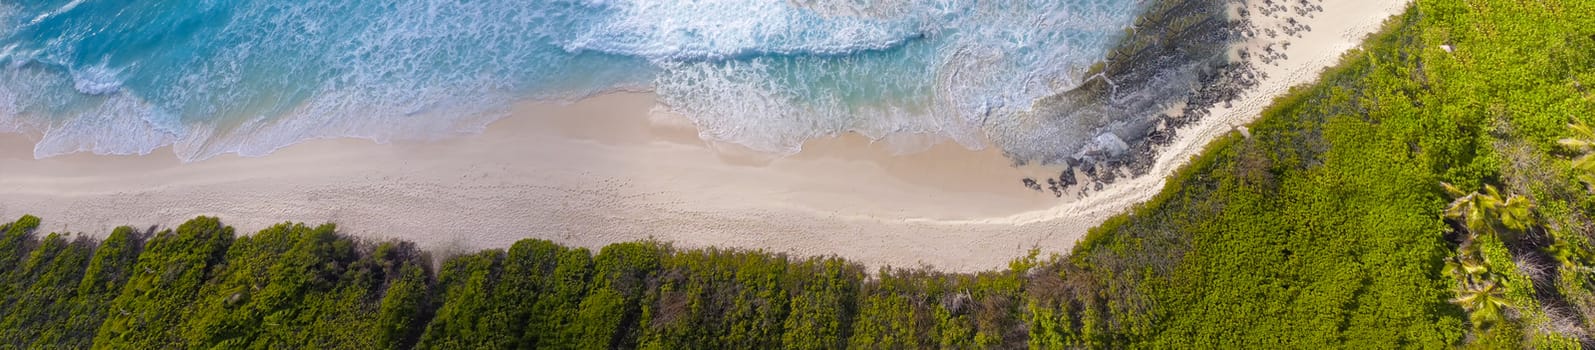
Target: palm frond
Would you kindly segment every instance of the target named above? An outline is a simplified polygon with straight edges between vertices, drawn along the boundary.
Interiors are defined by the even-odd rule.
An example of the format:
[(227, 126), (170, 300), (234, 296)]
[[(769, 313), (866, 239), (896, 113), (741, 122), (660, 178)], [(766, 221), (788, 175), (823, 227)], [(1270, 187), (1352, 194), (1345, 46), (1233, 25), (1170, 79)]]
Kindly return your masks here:
[(1445, 182), (1440, 182), (1443, 189), (1454, 198), (1459, 198), (1466, 196), (1466, 193), (1462, 191), (1453, 185)]
[(1484, 186), (1485, 190), (1485, 195), (1483, 199), (1494, 202), (1496, 201), (1500, 201), (1501, 196), (1497, 188), (1492, 185), (1487, 184)]
[(1466, 216), (1466, 225), (1470, 231), (1470, 235), (1476, 235), (1480, 233), (1494, 233), (1493, 227), (1487, 219), (1488, 215), (1484, 206), (1480, 205), (1474, 205), (1469, 208), (1470, 210)]
[(1558, 144), (1568, 149), (1584, 151), (1589, 149), (1592, 143), (1589, 141), (1581, 139), (1569, 138), (1566, 138), (1558, 140)]
[(1483, 277), (1486, 276), (1489, 271), (1488, 266), (1484, 264), (1470, 263), (1464, 261), (1460, 266), (1464, 272), (1470, 275)]
[(1587, 153), (1574, 159), (1571, 165), (1574, 169), (1586, 171), (1586, 172), (1595, 171), (1595, 153)]
[(1458, 297), (1451, 300), (1469, 312), (1469, 318), (1476, 327), (1485, 328), (1495, 323), (1505, 320), (1505, 309), (1511, 306), (1511, 302), (1506, 299), (1504, 291), (1499, 284), (1492, 281), (1486, 281), (1480, 284), (1468, 285), (1458, 291)]
[(1595, 129), (1593, 129), (1581, 120), (1575, 118), (1573, 123), (1568, 124), (1569, 130), (1573, 132), (1574, 137), (1586, 140), (1595, 140)]
[(1453, 219), (1459, 219), (1463, 218), (1464, 214), (1471, 211), (1471, 207), (1474, 203), (1472, 195), (1468, 195), (1457, 198), (1449, 205), (1445, 212), (1445, 217)]
[(1503, 226), (1515, 231), (1524, 231), (1536, 224), (1533, 213), (1534, 204), (1525, 197), (1514, 195), (1507, 199), (1500, 209), (1500, 219)]
[(1586, 187), (1590, 187), (1589, 190), (1595, 190), (1595, 174), (1591, 174), (1585, 173), (1587, 174), (1581, 174), (1577, 176), (1578, 180), (1586, 184)]
[(1595, 130), (1581, 120), (1576, 118), (1568, 126), (1574, 137), (1561, 139), (1557, 142), (1564, 147), (1583, 152), (1584, 154), (1573, 160), (1572, 167), (1579, 171), (1578, 180), (1586, 185), (1586, 190), (1595, 192), (1595, 176), (1590, 176), (1595, 173), (1595, 153), (1591, 153), (1595, 145)]

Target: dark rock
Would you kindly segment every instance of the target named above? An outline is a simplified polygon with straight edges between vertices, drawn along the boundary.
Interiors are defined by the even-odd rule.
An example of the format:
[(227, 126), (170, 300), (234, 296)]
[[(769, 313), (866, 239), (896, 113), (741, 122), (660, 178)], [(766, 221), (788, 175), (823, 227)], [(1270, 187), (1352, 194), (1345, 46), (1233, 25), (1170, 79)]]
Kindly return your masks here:
[(1031, 178), (1023, 178), (1021, 181), (1024, 186), (1031, 189), (1035, 191), (1042, 191), (1041, 187), (1037, 181)]

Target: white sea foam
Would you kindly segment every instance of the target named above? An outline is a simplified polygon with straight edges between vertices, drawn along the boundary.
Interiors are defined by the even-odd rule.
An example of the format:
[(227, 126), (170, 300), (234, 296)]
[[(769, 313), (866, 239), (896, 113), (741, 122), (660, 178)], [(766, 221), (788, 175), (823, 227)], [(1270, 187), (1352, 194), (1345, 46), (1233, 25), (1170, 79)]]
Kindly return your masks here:
[(43, 13), (37, 16), (28, 22), (31, 24), (35, 24), (45, 20), (45, 19), (65, 13), (74, 9), (85, 2), (87, 0), (73, 0), (55, 10)]
[(105, 95), (113, 93), (117, 91), (121, 88), (122, 82), (118, 76), (119, 70), (109, 68), (103, 64), (101, 65), (91, 66), (80, 70), (76, 70), (72, 72), (73, 85), (76, 91), (89, 95)]
[(16, 17), (18, 16), (18, 10), (15, 5), (7, 3), (0, 3), (0, 37), (10, 35), (18, 24)]
[[(778, 59), (754, 58), (743, 62), (668, 65), (655, 84), (664, 102), (692, 117), (706, 139), (740, 144), (756, 150), (784, 154), (795, 153), (808, 138), (855, 131), (878, 139), (897, 134), (938, 134), (972, 148), (982, 146), (987, 138), (1001, 146), (1023, 144), (1062, 149), (1083, 147), (1111, 121), (1083, 118), (1045, 126), (1031, 110), (1035, 100), (1072, 88), (1085, 68), (1101, 54), (1136, 8), (1125, 5), (1076, 6), (1056, 1), (984, 3), (946, 1), (929, 6), (906, 9), (902, 6), (842, 6), (832, 2), (810, 3), (826, 12), (876, 16), (884, 14), (925, 19), (941, 27), (919, 30), (935, 34), (920, 46), (911, 47), (892, 65), (870, 65), (848, 60), (800, 65), (796, 69), (811, 69), (819, 73), (777, 77), (781, 70), (794, 69), (789, 65), (776, 68)], [(908, 87), (919, 92), (920, 98), (879, 99), (861, 104), (838, 97), (847, 88), (813, 91), (826, 74), (863, 81), (854, 89), (878, 90)]]
[(25, 130), (22, 119), (18, 116), (20, 109), (17, 94), (9, 89), (0, 86), (0, 133), (13, 133), (20, 132)]
[[(360, 98), (344, 92), (334, 92), (317, 98), (295, 112), (283, 117), (252, 119), (241, 125), (229, 128), (207, 128), (213, 134), (195, 135), (176, 144), (174, 150), (182, 159), (203, 159), (222, 154), (233, 153), (245, 156), (264, 156), (282, 147), (307, 140), (350, 137), (367, 139), (382, 143), (400, 140), (432, 140), (456, 135), (478, 133), (485, 129), (487, 124), (505, 115), (504, 105), (492, 105), (500, 108), (485, 108), (481, 105), (463, 106), (442, 105), (428, 110), (415, 110), (409, 106), (392, 109), (375, 108), (350, 102)], [(447, 94), (444, 88), (434, 89), (423, 95)], [(443, 96), (423, 96), (443, 100)], [(356, 118), (349, 116), (380, 116)], [(459, 111), (475, 111), (467, 114)]]
[(766, 0), (734, 0), (712, 1), (689, 0), (685, 1), (593, 1), (604, 11), (592, 29), (559, 42), (566, 49), (572, 51), (594, 50), (609, 53), (647, 57), (656, 61), (674, 61), (729, 58), (765, 54), (803, 54), (836, 55), (890, 48), (923, 35), (927, 28), (915, 18), (893, 18), (889, 19), (847, 16), (825, 16), (808, 8), (774, 5)]
[[(0, 133), (13, 133), (23, 131), (22, 120), (17, 117), (20, 110), (17, 93), (5, 87), (5, 84), (0, 84)], [(16, 10), (12, 4), (0, 3), (0, 38), (9, 35), (15, 25)], [(16, 48), (16, 44), (0, 46), (0, 63), (7, 62)], [(6, 75), (0, 72), (0, 78)], [(13, 70), (16, 68), (8, 68)]]
[(114, 94), (94, 108), (49, 128), (35, 147), (35, 157), (46, 157), (78, 152), (90, 152), (98, 154), (131, 154), (144, 155), (172, 143), (176, 135), (159, 131), (147, 121), (165, 118), (154, 114), (160, 113), (150, 105), (124, 94)]
[[(233, 17), (217, 19), (209, 13), (190, 14), (198, 40), (188, 47), (110, 48), (101, 62), (71, 62), (84, 50), (106, 50), (103, 43), (78, 46), (76, 40), (134, 40), (166, 28), (136, 26), (145, 22), (111, 22), (119, 31), (72, 27), (66, 32), (28, 32), (41, 40), (4, 42), (9, 76), (37, 75), (34, 82), (0, 81), (0, 125), (33, 125), (47, 134), (36, 150), (42, 156), (81, 151), (139, 155), (168, 144), (185, 161), (229, 153), (260, 155), (309, 138), (359, 137), (382, 141), (435, 138), (479, 131), (517, 99), (569, 100), (619, 88), (657, 91), (662, 102), (693, 120), (705, 140), (734, 143), (768, 153), (791, 154), (809, 139), (854, 131), (876, 139), (903, 140), (902, 150), (925, 148), (926, 140), (949, 139), (974, 149), (989, 141), (1003, 147), (1080, 147), (1113, 121), (1084, 118), (1062, 125), (1043, 125), (1032, 117), (1034, 101), (1071, 87), (1133, 15), (1137, 5), (1104, 0), (978, 2), (973, 0), (870, 2), (810, 0), (779, 4), (756, 0), (696, 1), (560, 1), (526, 0), (474, 1), (417, 0), (413, 1), (329, 2), (242, 1), (225, 3)], [(56, 17), (87, 16), (102, 9), (76, 1), (51, 11)], [(153, 11), (130, 19), (172, 15)], [(0, 4), (0, 24), (8, 17)], [(23, 109), (39, 114), (25, 119)]]

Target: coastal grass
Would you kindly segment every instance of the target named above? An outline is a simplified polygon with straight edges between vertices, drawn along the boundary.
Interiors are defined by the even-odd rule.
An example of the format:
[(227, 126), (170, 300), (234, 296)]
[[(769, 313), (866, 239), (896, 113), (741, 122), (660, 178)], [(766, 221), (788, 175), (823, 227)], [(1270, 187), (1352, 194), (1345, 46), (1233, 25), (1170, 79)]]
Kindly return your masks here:
[[(84, 347), (107, 348), (794, 348), (1393, 348), (1398, 347), (1573, 348), (1590, 346), (1595, 323), (1595, 198), (1559, 140), (1573, 135), (1566, 125), (1595, 115), (1595, 2), (1420, 1), (1317, 80), (1276, 100), (1250, 127), (1249, 137), (1236, 132), (1220, 138), (1170, 177), (1162, 193), (1092, 230), (1067, 256), (1022, 256), (1004, 270), (964, 274), (894, 267), (871, 271), (844, 259), (713, 248), (683, 249), (657, 242), (616, 243), (594, 252), (529, 238), (509, 247), (438, 258), (405, 242), (369, 242), (338, 234), (335, 227), (285, 223), (242, 238), (215, 218), (202, 217), (161, 233), (120, 227), (100, 242), (64, 234), (39, 235), (40, 218), (25, 216), (0, 228), (0, 348)], [(1470, 191), (1492, 185), (1534, 201), (1537, 225), (1513, 235), (1482, 235), (1465, 241), (1466, 225), (1445, 218), (1449, 197), (1440, 182)], [(1499, 322), (1481, 323), (1460, 302), (1459, 277), (1445, 266), (1467, 241), (1500, 277), (1506, 312)]]

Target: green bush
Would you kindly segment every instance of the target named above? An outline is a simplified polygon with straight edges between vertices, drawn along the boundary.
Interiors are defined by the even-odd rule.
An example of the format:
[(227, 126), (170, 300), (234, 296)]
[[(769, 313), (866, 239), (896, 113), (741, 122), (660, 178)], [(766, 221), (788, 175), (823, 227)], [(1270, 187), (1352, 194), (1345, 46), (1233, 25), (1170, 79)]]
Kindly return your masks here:
[(149, 240), (144, 251), (139, 257), (128, 280), (118, 296), (110, 302), (109, 313), (94, 339), (94, 347), (117, 349), (133, 348), (144, 349), (181, 348), (190, 343), (184, 337), (189, 314), (188, 308), (194, 303), (212, 268), (223, 263), (224, 255), (234, 239), (233, 228), (222, 226), (218, 219), (210, 217), (199, 217), (183, 224), (175, 231), (164, 231)]

